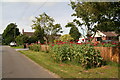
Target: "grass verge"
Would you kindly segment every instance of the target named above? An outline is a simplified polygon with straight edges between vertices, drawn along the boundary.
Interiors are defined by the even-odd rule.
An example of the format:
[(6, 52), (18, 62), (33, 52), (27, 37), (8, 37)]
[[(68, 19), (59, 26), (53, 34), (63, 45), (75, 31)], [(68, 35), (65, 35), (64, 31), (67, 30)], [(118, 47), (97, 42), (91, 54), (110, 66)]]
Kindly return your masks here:
[(12, 48), (18, 49), (23, 48), (22, 44), (21, 46), (13, 46)]
[(90, 69), (86, 70), (80, 66), (76, 64), (71, 63), (73, 64), (58, 63), (56, 63), (52, 58), (50, 53), (41, 52), (37, 52), (29, 50), (27, 51), (19, 51), (31, 59), (35, 62), (47, 69), (54, 73), (58, 75), (62, 78), (118, 78), (119, 72), (118, 68), (120, 68), (120, 67), (116, 66), (107, 65), (102, 67)]

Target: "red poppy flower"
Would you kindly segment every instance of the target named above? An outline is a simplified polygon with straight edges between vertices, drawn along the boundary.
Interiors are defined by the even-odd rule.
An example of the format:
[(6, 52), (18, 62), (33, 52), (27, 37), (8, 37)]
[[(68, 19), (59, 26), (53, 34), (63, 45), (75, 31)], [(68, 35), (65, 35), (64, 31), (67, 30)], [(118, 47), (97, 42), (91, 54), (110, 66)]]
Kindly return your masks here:
[(104, 43), (101, 44), (104, 45)]
[(81, 40), (84, 41), (84, 39)]
[(80, 43), (75, 43), (78, 44), (82, 44)]
[(75, 40), (78, 41), (80, 40)]
[(112, 44), (117, 44), (113, 42)]
[(69, 42), (72, 43), (74, 42)]

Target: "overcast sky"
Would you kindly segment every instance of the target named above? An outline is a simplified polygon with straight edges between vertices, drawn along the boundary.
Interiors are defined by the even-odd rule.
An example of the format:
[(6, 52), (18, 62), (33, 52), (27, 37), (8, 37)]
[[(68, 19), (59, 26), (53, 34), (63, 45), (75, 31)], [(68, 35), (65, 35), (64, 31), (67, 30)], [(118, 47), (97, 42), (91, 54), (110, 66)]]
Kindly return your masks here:
[(9, 23), (15, 23), (17, 24), (19, 29), (20, 29), (21, 32), (23, 28), (24, 30), (29, 32), (33, 32), (32, 28), (31, 27), (32, 23), (32, 19), (33, 21), (35, 16), (36, 17), (43, 13), (44, 12), (50, 16), (51, 17), (55, 19), (55, 23), (57, 23), (61, 24), (64, 33), (62, 34), (68, 34), (69, 32), (69, 28), (66, 28), (63, 26), (67, 25), (65, 24), (73, 20), (73, 16), (72, 18), (71, 15), (74, 11), (72, 10), (70, 5), (67, 5), (71, 2), (68, 0), (2, 0), (2, 3), (0, 3), (1, 8), (2, 6), (2, 9), (0, 9), (1, 10), (0, 13), (2, 13), (2, 15), (0, 17), (0, 22), (2, 22), (2, 24), (0, 24), (0, 34), (4, 32), (3, 31)]
[[(70, 8), (72, 7), (68, 5), (70, 2), (70, 0), (0, 0), (0, 34), (3, 33), (4, 30), (9, 23), (15, 23), (17, 24), (19, 29), (20, 29), (20, 33), (21, 32), (23, 28), (24, 30), (29, 32), (33, 32), (32, 28), (31, 27), (33, 18), (38, 16), (44, 12), (50, 16), (51, 17), (55, 19), (55, 23), (57, 23), (61, 24), (61, 25), (63, 29), (63, 34), (68, 34), (69, 32), (69, 28), (65, 28), (66, 23), (70, 22), (75, 18), (71, 17), (71, 13), (72, 15), (74, 11)], [(118, 0), (89, 0), (88, 1), (97, 2), (102, 2), (107, 1), (105, 2), (120, 1)], [(83, 1), (87, 1), (87, 0), (81, 0)], [(79, 28), (79, 30), (82, 34), (82, 30), (81, 32)], [(73, 0), (71, 1), (75, 1), (77, 0)]]

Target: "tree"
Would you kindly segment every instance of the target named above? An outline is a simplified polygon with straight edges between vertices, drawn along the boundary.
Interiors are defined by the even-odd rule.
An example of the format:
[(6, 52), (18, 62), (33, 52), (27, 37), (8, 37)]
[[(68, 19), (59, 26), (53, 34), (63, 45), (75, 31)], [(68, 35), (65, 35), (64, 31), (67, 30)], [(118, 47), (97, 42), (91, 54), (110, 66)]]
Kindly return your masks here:
[(71, 22), (67, 24), (66, 27), (71, 27), (70, 32), (69, 33), (74, 40), (75, 41), (79, 39), (81, 35), (81, 34), (78, 29), (73, 22)]
[(29, 36), (28, 42), (29, 44), (33, 43), (38, 42), (38, 38), (34, 35), (30, 37)]
[(47, 42), (50, 41), (54, 41), (51, 39), (53, 39), (52, 35), (53, 36), (60, 32), (62, 28), (61, 28), (60, 24), (54, 24), (54, 19), (49, 16), (45, 13), (42, 14), (38, 16), (40, 17), (35, 17), (36, 20), (33, 20), (34, 25), (33, 23), (32, 28), (35, 29), (35, 33), (37, 34), (34, 34), (38, 36), (38, 32), (39, 34), (39, 39), (45, 40), (46, 38)]
[[(70, 4), (72, 8), (75, 12), (72, 16), (76, 16), (78, 18), (73, 20), (78, 26), (85, 26), (84, 31), (85, 29), (88, 37), (89, 37), (97, 32), (97, 30), (104, 31), (114, 31), (119, 32), (120, 28), (120, 12), (119, 14), (120, 10), (120, 2), (81, 2), (79, 1), (75, 2), (71, 1), (71, 4)], [(83, 30), (83, 27), (80, 28)]]
[(10, 23), (6, 28), (3, 33), (2, 35), (3, 39), (3, 44), (7, 44), (6, 45), (10, 44), (10, 42), (15, 41), (15, 38), (20, 34), (19, 29), (18, 29), (16, 24), (14, 23)]
[(44, 29), (38, 26), (38, 27), (35, 28), (35, 30), (34, 34), (38, 39), (40, 42), (40, 43), (44, 43), (45, 40), (44, 39), (45, 34), (44, 33)]
[(59, 39), (59, 40), (64, 42), (68, 42), (72, 40), (75, 40), (68, 34), (64, 34), (66, 35), (62, 35)]
[(16, 37), (15, 41), (16, 41), (18, 45), (23, 45), (24, 43), (28, 43), (29, 37), (26, 35), (20, 35)]

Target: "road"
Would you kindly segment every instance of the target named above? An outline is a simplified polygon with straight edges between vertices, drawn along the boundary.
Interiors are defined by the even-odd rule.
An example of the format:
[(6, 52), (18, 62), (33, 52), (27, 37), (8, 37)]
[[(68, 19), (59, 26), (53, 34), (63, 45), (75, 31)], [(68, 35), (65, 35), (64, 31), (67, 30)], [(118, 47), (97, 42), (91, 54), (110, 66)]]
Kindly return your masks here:
[(58, 76), (52, 73), (40, 66), (35, 63), (22, 54), (16, 51), (10, 47), (8, 46), (3, 46), (2, 49), (2, 77), (5, 78), (58, 78)]

